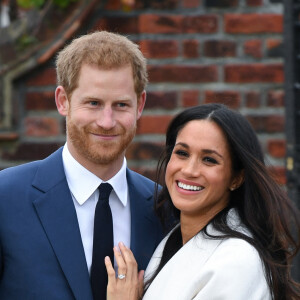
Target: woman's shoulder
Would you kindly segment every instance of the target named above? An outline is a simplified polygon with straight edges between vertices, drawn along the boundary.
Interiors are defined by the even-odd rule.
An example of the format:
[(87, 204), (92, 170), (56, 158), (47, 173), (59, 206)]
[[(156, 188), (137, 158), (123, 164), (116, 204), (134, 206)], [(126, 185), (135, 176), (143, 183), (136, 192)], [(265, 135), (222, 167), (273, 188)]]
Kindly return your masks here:
[[(222, 268), (227, 269), (228, 275), (233, 274), (239, 278), (239, 276), (244, 277), (260, 277), (260, 278), (264, 277), (264, 266), (258, 251), (251, 243), (244, 239), (235, 237), (229, 237), (227, 238), (221, 239), (221, 241), (207, 262), (207, 267), (222, 269)], [(228, 217), (228, 224), (230, 228), (243, 234), (247, 237), (251, 237), (251, 233), (241, 221), (235, 210), (229, 212)], [(218, 234), (218, 232), (211, 229), (211, 234)], [(202, 237), (202, 239), (210, 239), (210, 237)]]
[[(222, 255), (226, 255), (224, 260), (222, 256), (222, 261), (226, 262), (230, 257), (236, 261), (245, 260), (249, 262), (252, 260), (255, 261), (260, 261), (259, 253), (254, 246), (243, 238), (231, 237), (227, 238), (221, 239), (221, 243), (219, 245), (216, 249), (216, 254), (221, 251)], [(243, 223), (239, 216), (237, 211), (235, 209), (231, 209), (228, 213), (227, 218), (227, 223), (229, 227), (233, 230), (238, 232), (242, 234), (247, 238), (253, 237), (250, 231)], [(221, 236), (224, 234), (214, 229), (212, 225), (210, 224), (207, 229), (208, 233), (213, 236)], [(201, 232), (202, 238), (206, 239), (210, 239), (210, 237), (205, 237), (205, 233)]]

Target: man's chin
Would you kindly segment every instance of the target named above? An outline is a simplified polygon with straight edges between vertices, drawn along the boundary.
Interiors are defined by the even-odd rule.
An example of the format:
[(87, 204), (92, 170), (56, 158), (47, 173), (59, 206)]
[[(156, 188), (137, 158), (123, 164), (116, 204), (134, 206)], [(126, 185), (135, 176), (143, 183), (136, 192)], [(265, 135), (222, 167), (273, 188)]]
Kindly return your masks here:
[(92, 161), (97, 164), (102, 165), (110, 165), (114, 162), (116, 161), (118, 156), (92, 156), (94, 157), (90, 157), (89, 160)]
[(112, 163), (118, 159), (122, 153), (120, 153), (117, 151), (113, 152), (112, 150), (111, 152), (111, 147), (103, 147), (99, 148), (101, 149), (97, 148), (97, 151), (86, 151), (85, 155), (89, 160), (94, 162), (95, 163), (103, 165), (107, 165)]

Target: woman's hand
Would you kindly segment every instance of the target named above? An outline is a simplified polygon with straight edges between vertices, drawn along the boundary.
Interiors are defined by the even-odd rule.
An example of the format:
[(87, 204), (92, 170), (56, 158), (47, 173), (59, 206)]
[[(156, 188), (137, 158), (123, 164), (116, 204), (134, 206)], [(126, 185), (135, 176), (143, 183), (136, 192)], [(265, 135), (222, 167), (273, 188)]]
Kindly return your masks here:
[(139, 300), (143, 290), (143, 281), (144, 271), (140, 271), (138, 274), (138, 268), (137, 263), (130, 249), (126, 247), (123, 243), (119, 243), (120, 252), (117, 247), (114, 247), (114, 254), (118, 267), (118, 277), (116, 277), (115, 272), (109, 257), (105, 257), (105, 263), (108, 275), (107, 300)]

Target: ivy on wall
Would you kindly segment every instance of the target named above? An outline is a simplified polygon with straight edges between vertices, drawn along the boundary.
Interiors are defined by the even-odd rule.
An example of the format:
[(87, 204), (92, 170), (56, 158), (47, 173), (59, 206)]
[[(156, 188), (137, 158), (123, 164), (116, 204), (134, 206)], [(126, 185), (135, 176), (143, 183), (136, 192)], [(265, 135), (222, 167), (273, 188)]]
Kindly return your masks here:
[(18, 5), (23, 8), (27, 9), (36, 8), (40, 8), (44, 6), (46, 2), (53, 2), (53, 4), (61, 8), (65, 8), (69, 6), (72, 2), (75, 2), (79, 0), (53, 0), (49, 1), (41, 0), (17, 0)]

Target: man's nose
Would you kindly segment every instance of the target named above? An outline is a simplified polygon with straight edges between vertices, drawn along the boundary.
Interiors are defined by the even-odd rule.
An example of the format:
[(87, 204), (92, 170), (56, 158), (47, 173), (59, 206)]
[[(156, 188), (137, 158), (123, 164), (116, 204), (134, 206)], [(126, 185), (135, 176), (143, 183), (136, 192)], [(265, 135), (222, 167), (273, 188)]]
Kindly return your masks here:
[(97, 117), (97, 122), (96, 122), (98, 126), (104, 128), (102, 129), (108, 130), (112, 129), (115, 125), (116, 123), (113, 110), (111, 107), (104, 107), (103, 109), (99, 111), (99, 113)]

